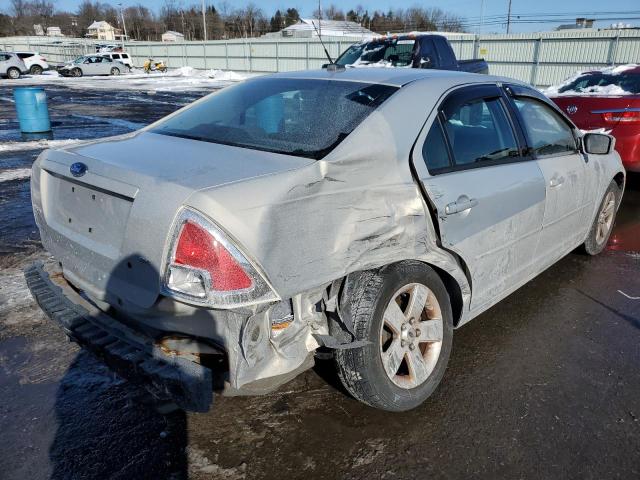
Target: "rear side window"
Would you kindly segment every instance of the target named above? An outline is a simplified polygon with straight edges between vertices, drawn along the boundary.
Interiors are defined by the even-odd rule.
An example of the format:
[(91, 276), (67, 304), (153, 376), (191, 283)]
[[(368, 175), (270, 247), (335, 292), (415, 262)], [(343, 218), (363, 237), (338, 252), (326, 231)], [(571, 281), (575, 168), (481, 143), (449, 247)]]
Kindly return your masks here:
[(129, 57), (129, 55), (127, 54), (122, 54), (122, 58), (124, 59), (128, 59)]
[(519, 156), (518, 145), (504, 107), (500, 98), (480, 98), (465, 102), (461, 104), (446, 105), (443, 111), (444, 117), (444, 126), (453, 154), (455, 165), (467, 165), (490, 161), (499, 161)]
[(114, 54), (110, 57), (114, 59), (119, 59), (121, 58), (120, 55), (121, 54)]
[(259, 78), (226, 88), (195, 105), (162, 122), (151, 131), (155, 133), (216, 143), (317, 159), (324, 157), (355, 129), (360, 123), (396, 91), (397, 87), (385, 85), (343, 81), (309, 79)]
[(436, 119), (429, 131), (422, 149), (422, 154), (430, 174), (445, 168), (451, 167), (450, 160), (445, 138), (441, 126), (439, 119)]
[(18, 57), (22, 59), (29, 58), (33, 56), (33, 54), (29, 53), (17, 53)]
[(530, 98), (521, 97), (513, 100), (522, 118), (528, 139), (529, 145), (538, 156), (559, 154), (577, 151), (577, 145), (571, 127), (552, 108), (540, 101)]

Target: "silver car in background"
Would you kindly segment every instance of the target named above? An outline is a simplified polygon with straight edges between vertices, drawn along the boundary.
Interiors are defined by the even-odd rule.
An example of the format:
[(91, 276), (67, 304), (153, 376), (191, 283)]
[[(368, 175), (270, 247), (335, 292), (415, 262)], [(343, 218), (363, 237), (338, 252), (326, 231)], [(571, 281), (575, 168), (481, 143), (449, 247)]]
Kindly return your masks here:
[(0, 52), (0, 76), (12, 79), (17, 79), (21, 76), (19, 75), (28, 73), (28, 69), (22, 59), (18, 57), (18, 55), (12, 52)]
[(120, 61), (115, 61), (108, 57), (98, 54), (96, 55), (88, 55), (80, 57), (71, 62), (66, 63), (58, 69), (58, 73), (64, 76), (71, 76), (75, 77), (99, 75), (119, 75), (128, 72), (129, 68)]
[(425, 400), (441, 381), (452, 349), (453, 331), (500, 301), (577, 247), (595, 256), (607, 243), (624, 188), (625, 173), (610, 135), (581, 133), (545, 96), (516, 80), (454, 72), (398, 69), (330, 69), (258, 77), (208, 96), (154, 124), (134, 133), (42, 153), (34, 164), (31, 183), (33, 207), (43, 244), (57, 261), (29, 266), (24, 275), (37, 302), (71, 337), (123, 375), (144, 382), (151, 391), (187, 410), (207, 411), (215, 384), (227, 395), (266, 393), (312, 366), (317, 349), (333, 352), (339, 375), (348, 392), (366, 404), (391, 411), (410, 410)]

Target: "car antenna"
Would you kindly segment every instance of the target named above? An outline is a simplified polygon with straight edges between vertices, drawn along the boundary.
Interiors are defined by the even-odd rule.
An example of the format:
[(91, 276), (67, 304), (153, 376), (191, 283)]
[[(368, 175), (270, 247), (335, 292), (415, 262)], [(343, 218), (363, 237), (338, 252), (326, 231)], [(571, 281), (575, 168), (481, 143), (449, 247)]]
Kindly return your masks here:
[(311, 22), (317, 34), (326, 56), (330, 62), (326, 69), (329, 71), (334, 71), (338, 69), (339, 68), (332, 59), (326, 48), (326, 47), (322, 39), (321, 33), (320, 32), (316, 26), (313, 20)]

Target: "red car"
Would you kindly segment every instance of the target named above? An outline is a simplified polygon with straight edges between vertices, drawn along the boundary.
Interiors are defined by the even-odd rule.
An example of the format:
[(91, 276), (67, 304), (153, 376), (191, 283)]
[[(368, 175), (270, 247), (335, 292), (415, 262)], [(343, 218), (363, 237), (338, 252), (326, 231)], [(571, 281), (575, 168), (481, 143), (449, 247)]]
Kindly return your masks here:
[(630, 171), (640, 172), (640, 65), (628, 65), (583, 73), (559, 87), (553, 87), (545, 92), (573, 121), (581, 130), (603, 130), (616, 138), (616, 148), (626, 169)]

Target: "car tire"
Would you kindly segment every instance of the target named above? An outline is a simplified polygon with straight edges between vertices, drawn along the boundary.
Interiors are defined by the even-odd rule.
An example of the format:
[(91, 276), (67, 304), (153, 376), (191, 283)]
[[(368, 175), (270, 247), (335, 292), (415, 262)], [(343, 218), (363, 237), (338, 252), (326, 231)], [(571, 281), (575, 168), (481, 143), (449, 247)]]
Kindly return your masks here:
[(30, 74), (35, 75), (41, 75), (43, 72), (43, 68), (39, 65), (32, 65), (30, 69)]
[(83, 73), (81, 69), (79, 68), (75, 68), (71, 71), (71, 75), (74, 77), (82, 77), (83, 75)]
[(112, 69), (111, 67), (110, 73), (112, 76), (116, 76), (120, 75), (120, 71), (117, 67), (113, 67)]
[(7, 77), (10, 79), (17, 79), (20, 77), (21, 73), (19, 69), (14, 67), (7, 69)]
[(357, 348), (336, 350), (335, 355), (339, 377), (347, 390), (352, 396), (368, 405), (388, 411), (405, 411), (419, 406), (433, 393), (444, 375), (452, 347), (453, 325), (451, 305), (448, 293), (438, 274), (428, 266), (418, 261), (406, 261), (386, 267), (380, 270), (357, 273), (347, 280), (341, 304), (342, 315), (352, 322), (357, 340), (369, 341), (366, 345)]
[(620, 189), (614, 180), (610, 184), (603, 197), (586, 240), (583, 246), (584, 251), (589, 255), (596, 255), (602, 252), (606, 246), (614, 226), (617, 210), (620, 200), (621, 194)]

